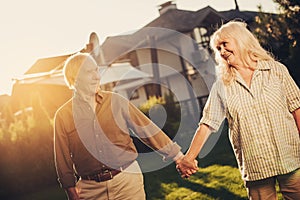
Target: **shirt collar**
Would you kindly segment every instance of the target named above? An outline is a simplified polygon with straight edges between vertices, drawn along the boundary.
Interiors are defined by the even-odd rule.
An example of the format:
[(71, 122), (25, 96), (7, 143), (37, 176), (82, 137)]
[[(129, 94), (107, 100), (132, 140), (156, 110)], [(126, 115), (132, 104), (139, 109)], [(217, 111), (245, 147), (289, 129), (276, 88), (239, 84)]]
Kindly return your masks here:
[(95, 95), (95, 99), (97, 103), (102, 104), (103, 98), (103, 93), (100, 89)]
[(264, 60), (259, 60), (256, 62), (258, 62), (257, 66), (257, 70), (262, 70), (260, 71), (266, 70), (270, 70), (271, 69), (269, 63), (268, 65), (268, 61)]
[[(100, 104), (102, 104), (103, 98), (103, 93), (100, 89), (95, 95), (95, 101)], [(74, 91), (73, 95), (73, 99), (75, 99), (81, 101), (87, 102), (82, 96)]]

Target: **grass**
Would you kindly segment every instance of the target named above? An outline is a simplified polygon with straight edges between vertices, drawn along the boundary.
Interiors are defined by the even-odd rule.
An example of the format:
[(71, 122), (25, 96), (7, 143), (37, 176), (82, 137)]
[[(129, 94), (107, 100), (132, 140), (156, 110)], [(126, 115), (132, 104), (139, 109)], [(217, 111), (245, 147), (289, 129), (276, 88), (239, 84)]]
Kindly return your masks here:
[(197, 199), (210, 200), (223, 199), (238, 200), (247, 199), (246, 191), (243, 187), (243, 183), (240, 177), (240, 174), (237, 168), (230, 166), (212, 165), (204, 168), (200, 168), (197, 173), (188, 179), (183, 179), (175, 172), (175, 166), (172, 164), (162, 170), (145, 174), (145, 187), (147, 195), (147, 199), (152, 200), (159, 200), (163, 199), (168, 200), (188, 200)]
[[(224, 166), (215, 164), (207, 167), (202, 168), (194, 175), (188, 179), (182, 179), (176, 172), (174, 164), (171, 164), (163, 169), (153, 172), (145, 173), (144, 175), (146, 196), (147, 194), (147, 200), (247, 200), (247, 195), (241, 179), (240, 173), (236, 167), (226, 165)], [(57, 186), (52, 186), (31, 194), (24, 195), (18, 198), (10, 199), (11, 200), (67, 200), (66, 196), (63, 190)], [(283, 199), (280, 195), (278, 199)]]
[(66, 200), (67, 198), (64, 191), (57, 185), (53, 185), (55, 186), (51, 186), (44, 188), (40, 189), (39, 191), (27, 194), (24, 194), (20, 196), (13, 198), (9, 198), (9, 200)]
[[(145, 189), (147, 197), (147, 200), (243, 200), (247, 199), (247, 194), (243, 184), (239, 170), (237, 168), (236, 163), (228, 138), (226, 129), (224, 129), (222, 133), (220, 133), (218, 141), (212, 150), (204, 157), (198, 159), (199, 171), (188, 179), (182, 179), (178, 174), (173, 163), (159, 170), (151, 172), (144, 173)], [(9, 198), (9, 200), (67, 200), (66, 196), (63, 190), (57, 185), (43, 189), (40, 189), (38, 192), (27, 194), (15, 199)], [(282, 199), (281, 194), (278, 199)], [(146, 166), (151, 165), (149, 162)], [(208, 146), (210, 143), (208, 140)]]
[[(196, 174), (189, 179), (182, 179), (175, 169), (174, 163), (162, 169), (154, 172), (144, 173), (145, 189), (147, 196), (147, 200), (189, 200), (195, 199), (200, 200), (212, 200), (221, 199), (231, 200), (240, 199), (238, 200), (246, 199), (246, 191), (244, 190), (239, 171), (235, 167), (229, 166), (212, 165), (204, 168), (200, 168)], [(67, 199), (63, 190), (57, 186), (53, 186), (43, 189), (42, 189), (37, 192), (20, 196), (10, 200), (63, 200)]]

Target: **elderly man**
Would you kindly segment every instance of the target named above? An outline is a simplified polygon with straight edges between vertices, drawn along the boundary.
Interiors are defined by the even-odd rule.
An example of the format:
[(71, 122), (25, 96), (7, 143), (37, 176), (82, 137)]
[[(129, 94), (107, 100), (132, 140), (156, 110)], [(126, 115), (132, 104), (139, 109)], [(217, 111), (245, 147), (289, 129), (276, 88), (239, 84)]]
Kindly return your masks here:
[(73, 200), (78, 199), (100, 199), (140, 200), (145, 199), (143, 176), (140, 168), (136, 160), (138, 154), (129, 132), (133, 131), (142, 141), (162, 155), (164, 160), (172, 159), (177, 163), (179, 163), (183, 155), (180, 150), (180, 147), (175, 143), (148, 118), (126, 99), (115, 93), (100, 90), (99, 87), (100, 78), (98, 66), (92, 56), (86, 53), (79, 53), (70, 57), (66, 62), (64, 68), (64, 74), (65, 80), (68, 85), (74, 92), (74, 96), (57, 111), (55, 117), (55, 135), (54, 139), (55, 145), (55, 160), (58, 179), (61, 185), (65, 190), (69, 199)]

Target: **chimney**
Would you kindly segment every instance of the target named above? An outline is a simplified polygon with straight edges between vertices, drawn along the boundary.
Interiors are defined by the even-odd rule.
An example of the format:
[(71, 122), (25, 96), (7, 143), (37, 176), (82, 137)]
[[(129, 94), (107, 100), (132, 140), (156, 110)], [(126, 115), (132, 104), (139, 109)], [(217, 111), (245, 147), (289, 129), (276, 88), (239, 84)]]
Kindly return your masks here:
[(160, 15), (161, 15), (169, 10), (176, 9), (177, 9), (176, 3), (175, 3), (172, 1), (168, 1), (164, 3), (159, 6), (159, 11)]

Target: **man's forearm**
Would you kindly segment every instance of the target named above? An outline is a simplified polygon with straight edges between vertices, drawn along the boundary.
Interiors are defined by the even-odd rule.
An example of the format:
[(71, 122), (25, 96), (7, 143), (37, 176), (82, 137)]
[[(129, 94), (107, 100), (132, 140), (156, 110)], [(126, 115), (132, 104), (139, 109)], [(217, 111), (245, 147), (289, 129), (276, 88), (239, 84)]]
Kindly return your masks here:
[(176, 164), (184, 157), (184, 155), (180, 150), (178, 153), (173, 159), (174, 160)]

